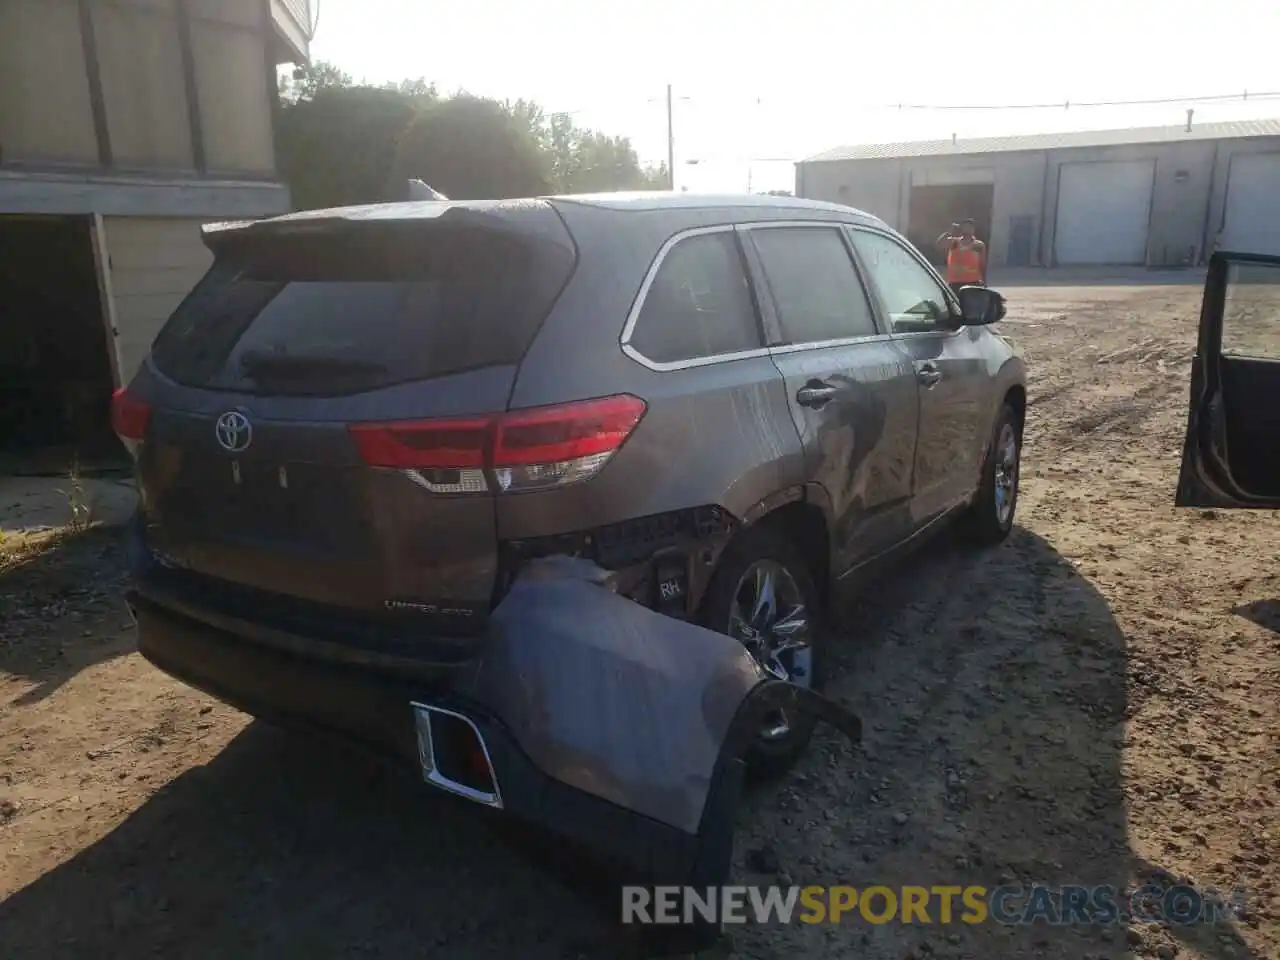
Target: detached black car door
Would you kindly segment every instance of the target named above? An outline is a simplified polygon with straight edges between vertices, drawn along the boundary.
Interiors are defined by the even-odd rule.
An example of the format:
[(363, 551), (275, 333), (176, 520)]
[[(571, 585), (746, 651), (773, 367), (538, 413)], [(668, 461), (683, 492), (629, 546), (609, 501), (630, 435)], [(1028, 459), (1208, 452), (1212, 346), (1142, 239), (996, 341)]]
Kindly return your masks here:
[(1176, 501), (1177, 506), (1280, 509), (1280, 257), (1220, 252), (1211, 257), (1203, 298), (1197, 352), (1192, 365), (1190, 408)]

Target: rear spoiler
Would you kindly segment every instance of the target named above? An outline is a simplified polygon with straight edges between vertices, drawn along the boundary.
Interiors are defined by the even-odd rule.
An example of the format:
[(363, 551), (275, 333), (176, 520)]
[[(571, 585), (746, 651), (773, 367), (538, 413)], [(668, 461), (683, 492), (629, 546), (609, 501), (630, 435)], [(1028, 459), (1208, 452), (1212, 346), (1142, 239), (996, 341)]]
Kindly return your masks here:
[(446, 201), (415, 202), (410, 213), (389, 204), (316, 211), (257, 221), (236, 221), (206, 224), (202, 228), (202, 238), (205, 245), (215, 256), (235, 246), (270, 237), (279, 237), (350, 233), (370, 228), (395, 226), (425, 230), (443, 227), (461, 227), (498, 234), (525, 243), (538, 243), (556, 239), (526, 221)]
[[(422, 202), (451, 203), (450, 199), (418, 178), (407, 180), (407, 193), (404, 198), (388, 201), (384, 204), (371, 204), (351, 207), (310, 210), (262, 220), (243, 220), (207, 223), (201, 227), (205, 246), (214, 251), (222, 245), (224, 238), (235, 236), (257, 235), (261, 232), (286, 233), (317, 231), (322, 223), (328, 228), (341, 224), (369, 220), (388, 219), (379, 217), (373, 212), (389, 203)], [(451, 210), (447, 207), (443, 207), (434, 214), (438, 218)], [(453, 207), (453, 218), (463, 212)], [(467, 211), (474, 216), (485, 216), (476, 211)], [(430, 219), (425, 213), (420, 213), (417, 218)], [(491, 218), (496, 226), (499, 218)]]

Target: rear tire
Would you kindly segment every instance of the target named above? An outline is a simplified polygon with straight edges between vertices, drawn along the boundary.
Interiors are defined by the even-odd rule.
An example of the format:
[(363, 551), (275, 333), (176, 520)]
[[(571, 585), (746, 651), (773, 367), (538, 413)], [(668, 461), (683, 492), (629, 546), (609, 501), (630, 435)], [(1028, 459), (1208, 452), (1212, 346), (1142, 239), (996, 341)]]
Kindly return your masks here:
[(983, 465), (981, 482), (977, 494), (964, 519), (963, 529), (967, 539), (978, 545), (992, 545), (1002, 542), (1009, 534), (1013, 526), (1019, 490), (1022, 437), (1021, 419), (1012, 406), (1005, 403), (993, 429), (992, 439)]
[[(827, 631), (820, 598), (810, 568), (801, 550), (777, 529), (761, 523), (744, 531), (726, 548), (702, 602), (700, 621), (705, 627), (741, 640), (759, 663), (767, 659), (777, 668), (785, 669), (791, 680), (816, 689), (820, 688)], [(807, 748), (817, 722), (811, 717), (785, 717), (770, 725), (772, 736), (762, 731), (745, 757), (749, 774), (756, 779), (776, 778), (789, 771)], [(752, 594), (761, 577), (774, 578), (775, 622), (782, 623), (784, 632), (802, 616), (807, 622), (804, 641), (807, 655), (797, 656), (799, 648), (768, 658), (766, 636), (774, 636), (769, 628), (757, 630), (741, 614), (759, 605), (752, 603)], [(744, 641), (742, 633), (761, 635), (755, 643)], [(795, 634), (787, 634), (792, 639), (780, 642), (796, 642)], [(797, 614), (795, 607), (801, 603), (804, 609)]]

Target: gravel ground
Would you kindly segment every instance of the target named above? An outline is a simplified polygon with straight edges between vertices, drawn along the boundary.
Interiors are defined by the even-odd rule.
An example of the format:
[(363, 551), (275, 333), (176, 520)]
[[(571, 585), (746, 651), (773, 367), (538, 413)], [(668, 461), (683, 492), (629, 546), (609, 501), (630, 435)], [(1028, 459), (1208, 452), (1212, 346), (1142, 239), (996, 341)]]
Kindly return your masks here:
[[(1251, 890), (1248, 909), (1235, 922), (1211, 927), (1055, 927), (845, 925), (734, 928), (730, 944), (737, 957), (929, 958), (1280, 957), (1280, 826), (1280, 577), (1274, 551), (1279, 516), (1172, 509), (1200, 290), (1192, 285), (1010, 288), (1009, 334), (1023, 350), (1033, 374), (1019, 526), (1005, 546), (977, 554), (944, 539), (848, 605), (832, 688), (864, 715), (867, 739), (856, 749), (823, 735), (792, 777), (751, 793), (740, 823), (736, 880), (747, 883), (926, 885), (1028, 883), (1134, 886), (1148, 881)], [(7, 958), (142, 957), (621, 957), (624, 947), (562, 880), (524, 857), (468, 809), (424, 797), (358, 759), (270, 730), (161, 676), (132, 653), (128, 617), (120, 600), (122, 557), (114, 533), (97, 531), (12, 545), (0, 566), (0, 914), (0, 954)]]

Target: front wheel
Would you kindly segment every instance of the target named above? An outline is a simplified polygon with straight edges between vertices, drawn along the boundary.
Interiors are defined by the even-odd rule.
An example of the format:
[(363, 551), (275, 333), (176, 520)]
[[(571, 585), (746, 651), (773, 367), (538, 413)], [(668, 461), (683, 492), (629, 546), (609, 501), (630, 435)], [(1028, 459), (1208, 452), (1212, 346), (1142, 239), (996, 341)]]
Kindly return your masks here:
[[(821, 603), (807, 561), (791, 541), (767, 525), (748, 529), (729, 545), (703, 599), (702, 625), (738, 639), (764, 670), (778, 679), (815, 689), (820, 685), (824, 632)], [(749, 772), (758, 777), (777, 777), (791, 768), (807, 747), (817, 721), (808, 716), (791, 716), (780, 711), (768, 717), (745, 758)]]
[(984, 463), (981, 483), (975, 499), (966, 517), (966, 531), (970, 539), (980, 544), (994, 544), (1003, 541), (1012, 529), (1018, 499), (1022, 437), (1020, 419), (1012, 406), (1005, 404), (993, 430), (993, 440)]

